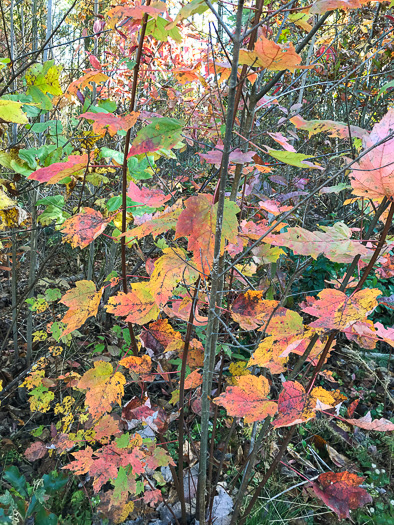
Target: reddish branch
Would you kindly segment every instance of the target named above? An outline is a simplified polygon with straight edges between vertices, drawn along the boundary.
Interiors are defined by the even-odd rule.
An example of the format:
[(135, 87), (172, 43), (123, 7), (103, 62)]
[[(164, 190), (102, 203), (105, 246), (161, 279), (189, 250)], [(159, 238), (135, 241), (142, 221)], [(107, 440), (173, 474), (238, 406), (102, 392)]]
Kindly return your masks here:
[[(121, 257), (123, 290), (126, 295), (128, 291), (127, 278), (126, 253), (126, 240), (125, 235), (127, 223), (127, 161), (131, 135), (131, 129), (129, 129), (126, 134), (122, 171), (122, 232), (123, 236), (121, 238)], [(143, 45), (146, 29), (148, 17), (147, 12), (143, 17), (140, 36), (135, 65), (133, 72), (134, 73), (130, 106), (130, 112), (134, 111), (135, 106), (139, 72), (143, 49)], [(138, 355), (138, 348), (133, 328), (132, 323), (128, 321), (128, 327), (130, 335), (132, 349), (135, 355)], [(147, 0), (146, 5), (150, 6), (150, 0)]]

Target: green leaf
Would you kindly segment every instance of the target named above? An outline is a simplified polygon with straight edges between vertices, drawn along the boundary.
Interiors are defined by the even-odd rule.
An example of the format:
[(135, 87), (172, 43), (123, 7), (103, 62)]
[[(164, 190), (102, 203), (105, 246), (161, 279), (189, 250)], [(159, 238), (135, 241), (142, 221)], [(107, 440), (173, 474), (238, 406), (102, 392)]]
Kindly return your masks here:
[(305, 163), (304, 161), (315, 156), (311, 155), (306, 155), (294, 152), (281, 150), (275, 150), (265, 145), (268, 155), (269, 155), (283, 163), (297, 167), (311, 169), (323, 169), (321, 166), (310, 163)]
[(67, 483), (69, 479), (68, 476), (63, 473), (59, 473), (55, 471), (48, 474), (43, 474), (43, 485), (45, 489), (49, 494), (53, 494), (57, 492), (63, 488)]
[(171, 148), (177, 144), (180, 141), (183, 125), (182, 123), (175, 119), (163, 117), (164, 118), (154, 118), (150, 124), (139, 131), (133, 142), (128, 154), (128, 158), (135, 155), (157, 151), (162, 148)]
[(8, 58), (0, 58), (0, 70), (4, 68), (6, 65), (6, 64), (10, 63), (10, 59)]
[(157, 19), (152, 19), (147, 23), (146, 30), (146, 34), (151, 35), (157, 40), (166, 42), (169, 36), (170, 37), (177, 42), (181, 42), (182, 38), (181, 34), (179, 30), (176, 26), (167, 30), (165, 29), (169, 21), (159, 16), (158, 15)]
[(6, 481), (13, 486), (16, 491), (22, 496), (26, 498), (28, 497), (27, 487), (27, 483), (24, 475), (20, 473), (19, 469), (15, 466), (10, 466), (5, 468), (3, 476)]
[(146, 180), (152, 178), (153, 174), (152, 166), (154, 166), (154, 162), (153, 157), (144, 158), (140, 161), (135, 157), (130, 157), (127, 162), (129, 172), (132, 177), (136, 180)]
[(181, 8), (176, 17), (175, 20), (167, 25), (167, 29), (171, 29), (177, 25), (181, 21), (195, 14), (201, 14), (205, 12), (208, 8), (208, 7), (204, 0), (193, 0)]
[(57, 525), (58, 521), (58, 517), (54, 514), (48, 511), (41, 505), (37, 512), (35, 516), (35, 523), (39, 524), (40, 525)]
[(32, 96), (33, 100), (41, 109), (46, 111), (50, 111), (53, 107), (51, 100), (48, 95), (47, 95), (41, 91), (38, 87), (33, 85), (34, 86), (30, 86), (29, 90), (29, 94)]
[(100, 151), (100, 158), (109, 158), (113, 159), (119, 164), (123, 164), (123, 157), (124, 157), (123, 153), (106, 147), (102, 147)]
[(118, 438), (115, 439), (117, 447), (123, 449), (128, 447), (130, 440), (130, 434), (128, 433), (124, 433), (123, 435)]
[(122, 197), (123, 196), (119, 195), (111, 198), (107, 201), (106, 206), (109, 212), (114, 212), (119, 209), (122, 205)]
[(63, 130), (63, 128), (62, 123), (58, 120), (49, 120), (45, 122), (39, 122), (35, 123), (31, 126), (30, 130), (37, 133), (42, 133), (49, 129), (51, 135), (56, 135), (60, 134)]
[(378, 94), (377, 99), (390, 88), (394, 87), (394, 80), (391, 81), (383, 85)]
[(23, 149), (19, 150), (19, 158), (23, 160), (27, 163), (30, 168), (36, 170), (38, 166), (36, 159), (38, 159), (43, 165), (57, 149), (61, 150), (61, 148), (58, 148), (54, 145), (45, 145), (38, 148)]
[(103, 109), (108, 112), (113, 113), (117, 108), (117, 103), (113, 101), (108, 99), (106, 100), (99, 100), (98, 103), (99, 107)]
[(45, 299), (49, 302), (53, 302), (61, 298), (62, 294), (60, 290), (56, 288), (52, 289), (47, 289), (45, 292)]

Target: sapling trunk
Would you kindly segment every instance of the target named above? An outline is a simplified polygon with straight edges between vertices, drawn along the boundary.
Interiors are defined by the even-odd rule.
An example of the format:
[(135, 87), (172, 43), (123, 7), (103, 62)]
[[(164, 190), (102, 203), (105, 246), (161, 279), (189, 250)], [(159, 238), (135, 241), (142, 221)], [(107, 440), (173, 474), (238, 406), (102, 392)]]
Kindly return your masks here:
[(239, 49), (240, 50), (240, 38), (242, 26), (242, 18), (243, 0), (238, 1), (236, 28), (233, 40), (233, 57), (232, 68), (229, 82), (228, 105), (226, 120), (226, 129), (219, 182), (218, 203), (215, 242), (213, 263), (211, 270), (211, 287), (209, 301), (208, 323), (206, 331), (206, 344), (204, 358), (202, 394), (201, 438), (197, 504), (197, 517), (201, 525), (205, 525), (206, 517), (207, 459), (208, 453), (210, 410), (212, 383), (218, 333), (218, 323), (217, 318), (220, 313), (218, 308), (221, 304), (224, 276), (222, 271), (224, 258), (220, 256), (225, 197), (229, 159), (231, 144), (237, 84)]

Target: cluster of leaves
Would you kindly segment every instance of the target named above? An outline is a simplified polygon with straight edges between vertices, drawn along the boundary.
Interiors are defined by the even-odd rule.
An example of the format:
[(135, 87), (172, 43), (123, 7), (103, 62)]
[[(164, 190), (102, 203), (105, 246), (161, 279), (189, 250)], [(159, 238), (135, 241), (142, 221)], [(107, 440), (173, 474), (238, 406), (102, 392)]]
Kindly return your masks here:
[[(394, 329), (369, 319), (379, 305), (392, 306), (391, 298), (381, 299), (381, 289), (362, 287), (376, 262), (380, 280), (394, 276), (392, 252), (386, 238), (394, 210), (394, 173), (390, 162), (394, 151), (394, 109), (389, 109), (370, 129), (325, 119), (307, 120), (291, 112), (284, 133), (274, 133), (254, 151), (228, 147), (217, 127), (226, 124), (212, 100), (227, 96), (223, 87), (231, 72), (231, 64), (225, 61), (206, 66), (195, 51), (187, 62), (173, 57), (172, 44), (180, 55), (189, 38), (183, 20), (208, 9), (202, 0), (192, 0), (171, 20), (164, 3), (119, 5), (108, 10), (94, 30), (98, 36), (107, 26), (114, 34), (106, 65), (89, 54), (91, 68), (62, 91), (61, 68), (52, 61), (30, 66), (24, 75), (25, 93), (6, 95), (0, 100), (0, 118), (7, 124), (24, 126), (29, 132), (48, 133), (48, 145), (0, 153), (0, 162), (47, 193), (36, 205), (46, 207), (37, 220), (43, 227), (54, 223), (66, 244), (79, 253), (107, 238), (122, 247), (122, 287), (118, 274), (110, 274), (100, 284), (90, 279), (79, 279), (65, 294), (53, 289), (26, 301), (35, 314), (58, 308), (64, 313), (35, 336), (37, 341), (54, 339), (60, 345), (50, 347), (50, 358), (36, 363), (22, 385), (29, 391), (30, 410), (62, 416), (52, 428), (50, 441), (36, 440), (25, 452), (30, 462), (42, 459), (51, 451), (74, 456), (62, 469), (91, 477), (94, 493), (101, 493), (108, 517), (120, 524), (134, 508), (134, 500), (152, 506), (163, 500), (162, 491), (150, 483), (153, 471), (177, 465), (163, 444), (168, 427), (179, 418), (181, 426), (186, 401), (195, 415), (201, 417), (202, 388), (210, 382), (215, 367), (207, 368), (203, 350), (208, 339), (214, 340), (214, 315), (222, 322), (222, 342), (234, 341), (243, 350), (242, 339), (259, 343), (226, 386), (218, 383), (218, 393), (208, 386), (213, 408), (224, 407), (228, 415), (249, 425), (269, 421), (272, 430), (307, 423), (320, 413), (366, 431), (394, 431), (394, 423), (383, 417), (373, 419), (369, 412), (362, 417), (338, 417), (338, 410), (347, 397), (330, 385), (335, 381), (330, 370), (321, 370), (330, 357), (335, 337), (341, 334), (350, 342), (369, 350), (382, 343), (394, 347)], [(347, 141), (360, 157), (351, 163), (345, 186), (320, 187), (322, 194), (350, 189), (353, 206), (368, 202), (371, 210), (384, 209), (381, 244), (355, 237), (357, 230), (340, 221), (310, 229), (296, 224), (303, 190), (291, 192), (263, 195), (261, 180), (288, 187), (291, 181), (274, 172), (269, 162), (320, 174), (325, 168), (311, 160), (315, 155), (297, 152), (293, 144), (298, 132), (314, 136), (324, 132), (337, 141)], [(129, 334), (130, 348), (114, 364), (100, 357), (83, 373), (52, 374), (47, 364), (75, 339), (89, 318), (96, 318), (101, 310), (116, 317)], [(262, 276), (275, 275), (277, 267), (290, 255), (353, 265), (351, 274), (338, 275), (338, 281), (290, 308), (271, 282), (267, 287)], [(211, 149), (199, 154), (202, 163), (218, 167), (243, 177), (243, 190), (220, 202), (217, 191), (195, 183), (187, 195), (184, 177), (162, 181), (155, 164), (164, 158), (173, 159), (200, 140), (209, 141)], [(250, 90), (261, 81), (261, 72), (311, 70), (290, 40), (275, 42), (266, 28), (248, 49), (240, 49), (238, 79)], [(361, 485), (364, 479), (348, 471), (323, 473), (311, 486), (316, 496), (341, 518), (349, 517), (349, 511), (371, 502), (371, 497)], [(109, 75), (116, 63), (128, 37), (139, 47), (136, 34), (142, 28), (141, 52), (158, 52), (162, 75), (170, 62), (171, 86), (165, 94), (190, 113), (188, 122), (155, 112), (154, 101), (159, 98), (154, 83), (158, 81), (149, 64), (128, 64), (126, 53), (120, 56), (125, 66), (116, 80)], [(127, 284), (126, 252), (142, 240), (160, 250), (158, 258), (145, 260), (146, 278)], [(9, 185), (0, 181), (0, 229), (9, 230), (27, 225), (28, 215), (11, 196)], [(291, 22), (309, 33), (313, 15), (361, 8), (365, 1), (319, 0)], [(62, 105), (68, 111), (78, 106), (74, 129), (82, 128), (78, 146), (63, 131), (62, 119), (31, 123), (35, 117)], [(18, 485), (18, 497), (4, 496), (1, 502), (12, 510), (20, 498), (32, 498), (25, 518), (46, 513), (42, 493), (31, 495), (16, 472), (8, 471)], [(161, 377), (170, 403), (179, 405), (179, 410), (163, 410), (146, 391)], [(140, 100), (124, 112), (120, 102), (131, 79), (139, 77)], [(213, 280), (218, 279), (218, 268), (222, 269), (226, 308), (211, 308)], [(295, 354), (313, 370), (308, 382), (292, 376)], [(124, 154), (100, 144), (125, 136), (134, 138)], [(84, 194), (87, 185), (112, 190), (102, 192), (103, 197), (85, 207)], [(140, 385), (143, 394), (125, 402), (125, 386)], [(211, 106), (196, 112), (194, 103), (200, 95), (211, 99)], [(111, 176), (117, 170), (123, 174), (123, 193)], [(270, 108), (280, 108), (274, 97), (262, 101)], [(296, 179), (295, 187), (305, 189), (309, 179)], [(57, 391), (68, 393), (53, 407)], [(142, 346), (133, 340), (136, 326)], [(144, 90), (149, 90), (150, 102), (144, 98)], [(223, 370), (224, 350), (219, 361)], [(186, 98), (189, 88), (194, 100)]]

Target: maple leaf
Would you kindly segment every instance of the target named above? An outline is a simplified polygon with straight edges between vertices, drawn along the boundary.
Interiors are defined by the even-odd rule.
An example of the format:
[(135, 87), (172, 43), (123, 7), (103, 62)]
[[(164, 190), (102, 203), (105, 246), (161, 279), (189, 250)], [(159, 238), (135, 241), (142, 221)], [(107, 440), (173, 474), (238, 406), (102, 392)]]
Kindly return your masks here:
[(83, 76), (78, 79), (74, 81), (68, 86), (67, 91), (69, 94), (77, 96), (78, 90), (83, 91), (87, 86), (92, 92), (93, 88), (92, 83), (98, 84), (105, 81), (110, 78), (105, 74), (100, 71), (95, 70), (91, 70), (86, 72)]
[[(182, 237), (188, 237), (188, 249), (194, 253), (193, 261), (198, 270), (205, 275), (209, 275), (213, 260), (216, 230), (216, 223), (218, 203), (213, 204), (213, 196), (205, 194), (201, 194), (186, 199), (185, 208), (180, 215), (176, 227), (175, 239)], [(225, 201), (223, 218), (222, 235), (222, 248), (221, 253), (223, 253), (225, 241), (236, 242), (238, 229), (237, 214), (240, 210), (238, 206), (232, 201)]]
[(275, 428), (286, 426), (290, 426), (304, 422), (315, 417), (315, 413), (312, 407), (314, 403), (307, 403), (307, 396), (304, 387), (298, 382), (287, 381), (283, 383), (283, 388), (279, 395), (278, 402), (278, 410), (279, 414), (273, 423)]
[[(183, 299), (171, 300), (171, 307), (167, 306), (164, 307), (164, 311), (169, 317), (181, 319), (189, 323), (190, 312), (193, 304), (193, 300), (190, 296), (186, 295)], [(206, 326), (208, 319), (206, 316), (202, 316), (199, 312), (199, 307), (203, 305), (203, 301), (198, 301), (194, 314), (193, 325), (198, 326)]]
[(345, 123), (328, 120), (313, 120), (307, 121), (298, 114), (290, 119), (297, 129), (305, 130), (309, 132), (309, 137), (319, 133), (328, 131), (330, 137), (346, 139), (350, 137), (355, 138), (362, 138), (367, 135), (369, 135), (369, 132), (357, 126), (349, 125)]
[(145, 459), (147, 468), (155, 469), (159, 467), (164, 467), (169, 465), (176, 466), (170, 455), (161, 447), (154, 446), (149, 448), (149, 454), (151, 455), (147, 455)]
[[(232, 310), (231, 314), (234, 321), (238, 322), (243, 329), (248, 330), (257, 329), (259, 324), (264, 325), (260, 330), (265, 330), (268, 334), (272, 334), (278, 337), (287, 337), (291, 335), (301, 335), (303, 332), (303, 322), (301, 317), (298, 313), (282, 307), (278, 307), (278, 302), (274, 300), (263, 300), (264, 291), (254, 291), (251, 290), (239, 295), (232, 305)], [(264, 324), (270, 319), (268, 326)]]
[[(287, 357), (291, 352), (300, 355), (304, 354), (314, 334), (313, 330), (308, 328), (305, 333), (305, 337), (301, 339), (297, 337), (292, 338), (285, 349), (279, 357)], [(328, 336), (327, 336), (317, 340), (312, 350), (307, 358), (307, 362), (311, 362), (315, 367), (326, 345), (327, 339), (328, 341)], [(332, 345), (328, 353), (324, 362), (325, 363), (328, 359), (332, 350), (334, 349), (334, 345)]]
[(178, 120), (164, 117), (162, 118), (153, 118), (150, 124), (140, 130), (137, 135), (132, 144), (128, 154), (128, 158), (135, 155), (157, 151), (163, 148), (170, 149), (180, 141), (183, 125)]
[(185, 380), (184, 387), (185, 390), (190, 389), (192, 389), (196, 388), (202, 384), (203, 378), (202, 376), (197, 369), (190, 373)]
[(100, 113), (86, 112), (78, 116), (78, 118), (83, 118), (94, 121), (92, 126), (93, 132), (99, 135), (104, 136), (107, 130), (111, 137), (115, 135), (118, 131), (122, 130), (126, 131), (134, 126), (137, 120), (139, 113), (137, 112), (133, 112), (123, 117), (114, 115), (110, 113)]
[(162, 191), (158, 189), (150, 190), (147, 188), (143, 188), (141, 189), (135, 184), (131, 180), (128, 190), (127, 194), (130, 199), (135, 202), (142, 203), (146, 205), (151, 207), (158, 208), (164, 205), (164, 203), (171, 199), (171, 195), (165, 195)]
[(145, 457), (145, 455), (142, 451), (135, 447), (131, 451), (126, 454), (124, 450), (119, 449), (121, 458), (120, 461), (122, 466), (131, 465), (132, 469), (134, 475), (138, 475), (143, 473), (145, 469), (144, 470), (144, 465), (143, 461)]
[(118, 458), (116, 457), (112, 448), (107, 446), (99, 450), (99, 456), (93, 463), (89, 471), (90, 476), (94, 478), (93, 485), (93, 489), (95, 493), (98, 493), (102, 486), (110, 480), (112, 479), (116, 479), (118, 475), (118, 467), (117, 462)]
[(159, 2), (155, 2), (155, 7), (151, 6), (143, 5), (136, 3), (136, 5), (131, 7), (126, 5), (121, 5), (113, 8), (108, 11), (107, 15), (110, 19), (108, 22), (108, 26), (113, 29), (121, 19), (130, 18), (134, 20), (141, 20), (146, 13), (155, 18), (157, 18), (160, 13), (166, 10), (166, 6), (165, 2)]
[(96, 316), (100, 302), (103, 288), (97, 291), (95, 285), (92, 281), (82, 280), (75, 283), (76, 287), (70, 290), (61, 298), (59, 302), (67, 306), (69, 309), (66, 313), (61, 321), (66, 325), (60, 337), (62, 337), (81, 327), (89, 317)]
[(158, 306), (164, 306), (171, 297), (174, 288), (180, 281), (184, 281), (189, 285), (193, 283), (198, 277), (198, 272), (192, 268), (186, 259), (186, 252), (181, 248), (165, 248), (163, 251), (164, 255), (155, 261), (154, 271), (151, 275), (149, 283), (149, 289)]
[(246, 423), (250, 423), (263, 420), (268, 416), (273, 416), (277, 411), (277, 402), (266, 399), (270, 389), (268, 381), (263, 375), (258, 377), (250, 375), (246, 375), (238, 377), (238, 385), (227, 387), (226, 391), (212, 401), (216, 404), (225, 407), (229, 415), (239, 417), (244, 417)]
[[(374, 199), (386, 196), (390, 198), (394, 193), (394, 168), (392, 163), (392, 159), (394, 150), (394, 137), (382, 144), (373, 148), (370, 152), (364, 155), (358, 163), (353, 164), (350, 177), (354, 195)], [(390, 109), (380, 122), (374, 126), (369, 136), (363, 138), (363, 144), (364, 148), (370, 148), (394, 131), (394, 109)]]
[(126, 322), (136, 323), (142, 325), (147, 323), (157, 318), (159, 311), (154, 299), (148, 290), (146, 284), (141, 282), (142, 283), (133, 283), (130, 292), (126, 294), (122, 292), (115, 296), (110, 298), (107, 306), (106, 307), (107, 312), (120, 316), (126, 316)]
[(317, 482), (312, 482), (311, 485), (317, 497), (322, 500), (325, 504), (337, 514), (340, 519), (350, 518), (349, 510), (354, 510), (368, 503), (372, 503), (372, 498), (367, 491), (359, 486), (365, 479), (349, 472), (345, 471), (340, 473), (328, 472), (319, 475)]
[(255, 365), (269, 369), (272, 374), (280, 374), (286, 370), (285, 364), (287, 363), (287, 357), (280, 357), (286, 344), (286, 342), (273, 336), (271, 336), (264, 339), (259, 345), (250, 359), (247, 366), (249, 367)]
[(318, 318), (319, 319), (310, 324), (310, 327), (318, 328), (343, 330), (352, 324), (358, 321), (366, 322), (368, 316), (378, 305), (376, 297), (382, 293), (377, 289), (366, 289), (357, 292), (348, 297), (345, 293), (335, 289), (325, 289), (318, 294), (319, 299), (309, 298), (309, 303), (304, 304), (302, 310), (305, 312)]
[(298, 68), (309, 68), (312, 66), (301, 66), (301, 56), (297, 54), (293, 44), (291, 42), (285, 45), (277, 44), (273, 41), (268, 39), (262, 34), (255, 44), (254, 51), (251, 51), (243, 49), (240, 50), (239, 59), (239, 64), (245, 64), (254, 67), (262, 67), (271, 71), (282, 71), (288, 69), (292, 71)]
[(65, 235), (62, 241), (70, 243), (73, 248), (77, 247), (84, 248), (87, 246), (103, 232), (110, 221), (110, 219), (105, 219), (100, 212), (91, 208), (83, 208), (81, 212), (66, 220), (60, 228)]
[(383, 432), (388, 431), (394, 431), (394, 423), (384, 418), (373, 420), (369, 411), (364, 417), (357, 419), (345, 419), (346, 422), (350, 424), (366, 430)]
[(94, 361), (94, 367), (86, 372), (81, 378), (78, 383), (78, 388), (86, 390), (86, 403), (93, 418), (96, 419), (106, 412), (110, 412), (112, 408), (113, 403), (121, 404), (121, 399), (124, 393), (124, 385), (126, 381), (125, 377), (119, 372), (113, 373), (113, 368), (110, 363), (102, 361)]
[(76, 459), (67, 465), (61, 468), (74, 471), (75, 475), (81, 475), (85, 474), (89, 472), (94, 462), (93, 455), (93, 449), (89, 446), (87, 446), (86, 449), (81, 450), (71, 453)]
[[(347, 10), (350, 9), (357, 9), (370, 2), (370, 0), (317, 0), (312, 6), (309, 11), (312, 14), (323, 14), (329, 11), (337, 9)], [(376, 0), (380, 2), (384, 2), (384, 0)]]
[(136, 356), (129, 356), (124, 358), (119, 361), (119, 364), (127, 368), (132, 372), (136, 374), (147, 374), (151, 371), (152, 365), (151, 358), (147, 355), (140, 356), (142, 357)]
[(274, 308), (278, 306), (278, 301), (272, 300), (263, 300), (264, 291), (259, 291), (249, 290), (243, 294), (240, 294), (233, 303), (231, 313), (233, 320), (239, 323), (240, 327), (246, 330), (253, 330), (258, 328), (259, 324), (265, 323), (269, 318)]
[(320, 226), (323, 232), (316, 231), (312, 232), (300, 227), (289, 228), (286, 232), (270, 236), (266, 239), (271, 245), (278, 246), (284, 246), (292, 249), (295, 254), (305, 255), (309, 255), (316, 259), (320, 254), (324, 254), (330, 260), (341, 263), (350, 263), (357, 254), (366, 258), (371, 257), (372, 251), (356, 240), (351, 240), (352, 232), (344, 223), (339, 222), (331, 226)]
[(88, 155), (69, 155), (67, 162), (60, 162), (52, 164), (48, 167), (40, 168), (29, 175), (27, 178), (31, 180), (35, 180), (41, 183), (45, 182), (48, 184), (55, 184), (65, 178), (75, 174), (81, 170), (86, 168), (88, 161)]
[(42, 458), (46, 455), (47, 451), (47, 447), (46, 447), (45, 443), (44, 443), (40, 441), (37, 441), (33, 443), (25, 450), (24, 454), (27, 459), (32, 462)]
[(146, 349), (154, 353), (156, 356), (163, 353), (166, 349), (176, 341), (183, 341), (180, 333), (175, 331), (169, 323), (167, 319), (159, 319), (149, 325), (149, 328), (144, 331), (140, 336), (141, 341)]
[(140, 239), (150, 234), (155, 238), (160, 234), (168, 231), (171, 229), (175, 229), (178, 219), (182, 211), (181, 201), (179, 201), (171, 207), (166, 208), (164, 211), (155, 213), (152, 218), (139, 226), (130, 230), (125, 233), (125, 237), (136, 237)]
[(116, 436), (120, 433), (119, 422), (119, 416), (114, 417), (114, 415), (106, 413), (102, 416), (99, 421), (95, 424), (93, 428), (94, 432), (94, 439), (101, 442), (108, 442), (110, 436)]
[(153, 490), (149, 490), (144, 492), (143, 497), (144, 503), (148, 504), (153, 507), (163, 500), (162, 494), (160, 490), (159, 489), (155, 489)]

